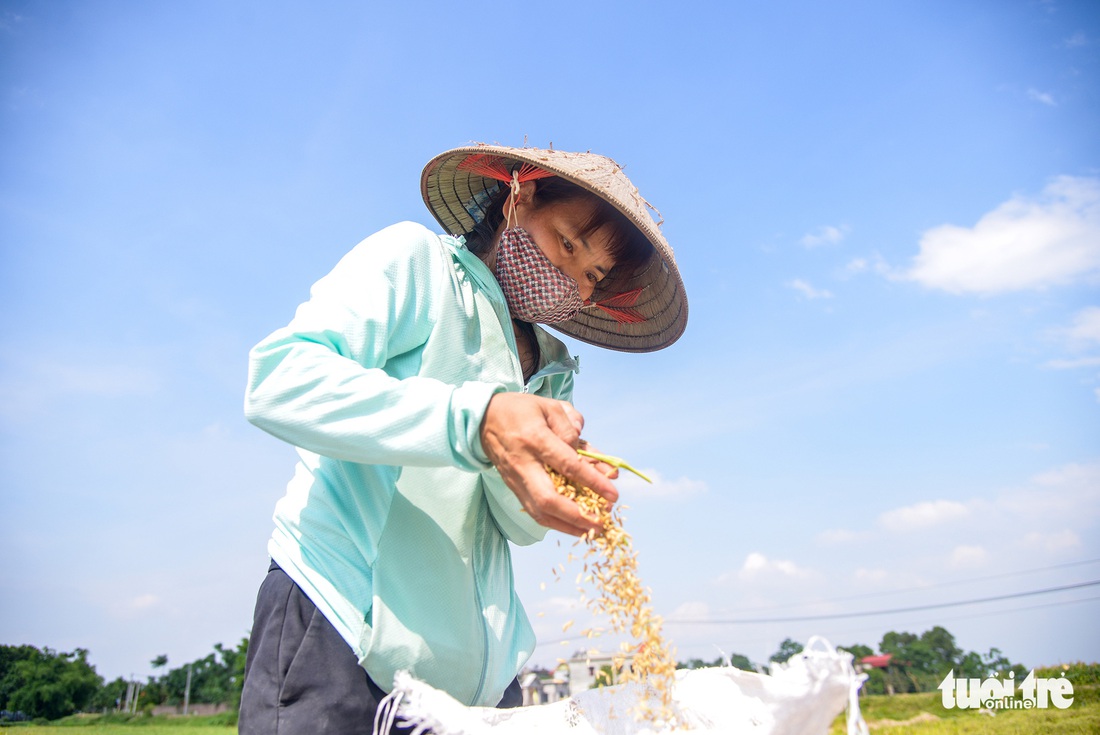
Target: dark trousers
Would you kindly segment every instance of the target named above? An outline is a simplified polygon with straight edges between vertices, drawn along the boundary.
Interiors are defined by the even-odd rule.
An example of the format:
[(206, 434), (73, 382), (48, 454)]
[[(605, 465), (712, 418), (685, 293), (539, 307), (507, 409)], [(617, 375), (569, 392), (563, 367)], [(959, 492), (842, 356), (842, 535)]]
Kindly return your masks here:
[[(259, 591), (247, 654), (238, 730), (242, 735), (371, 735), (378, 704), (386, 694), (359, 665), (351, 648), (296, 584), (273, 561)], [(499, 707), (514, 707), (522, 704), (522, 692), (516, 679), (508, 688)], [(408, 730), (396, 727), (390, 732), (403, 733)]]

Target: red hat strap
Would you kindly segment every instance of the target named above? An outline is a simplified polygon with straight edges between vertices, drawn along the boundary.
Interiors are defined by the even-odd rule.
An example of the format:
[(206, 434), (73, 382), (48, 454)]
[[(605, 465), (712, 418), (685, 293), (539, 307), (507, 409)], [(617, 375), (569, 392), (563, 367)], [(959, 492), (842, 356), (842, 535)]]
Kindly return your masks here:
[(499, 157), (486, 154), (472, 154), (458, 164), (457, 169), (471, 172), (487, 178), (492, 178), (510, 185), (513, 205), (508, 217), (508, 228), (514, 226), (515, 203), (519, 196), (520, 184), (527, 181), (555, 176), (555, 174), (524, 161), (519, 168), (509, 171), (503, 160)]
[(492, 178), (505, 183), (511, 184), (516, 181), (523, 183), (530, 180), (555, 176), (553, 172), (547, 171), (527, 162), (523, 162), (519, 169), (513, 172), (506, 167), (504, 160), (499, 157), (486, 154), (473, 154), (458, 164), (458, 169), (472, 172), (487, 178)]
[(643, 290), (643, 286), (611, 296), (595, 303), (590, 299), (585, 302), (585, 306), (592, 306), (600, 309), (612, 317), (620, 324), (634, 324), (643, 322), (647, 319), (633, 307), (636, 303), (639, 296)]

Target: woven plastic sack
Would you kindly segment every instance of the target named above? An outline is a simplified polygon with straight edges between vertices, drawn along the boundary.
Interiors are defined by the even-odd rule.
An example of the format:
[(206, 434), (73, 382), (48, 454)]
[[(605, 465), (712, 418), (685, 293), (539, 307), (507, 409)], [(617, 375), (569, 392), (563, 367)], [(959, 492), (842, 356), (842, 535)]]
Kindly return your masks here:
[(672, 693), (673, 707), (683, 729), (674, 730), (634, 718), (639, 702), (648, 700), (650, 708), (660, 707), (657, 693), (650, 688), (631, 684), (592, 689), (553, 703), (506, 710), (464, 706), (446, 694), (399, 672), (394, 690), (381, 704), (374, 732), (385, 733), (394, 722), (412, 727), (414, 732), (441, 735), (654, 735), (678, 732), (767, 735), (825, 735), (836, 716), (848, 706), (848, 735), (866, 735), (867, 729), (859, 712), (858, 691), (867, 676), (854, 672), (851, 654), (837, 651), (823, 639), (813, 638), (802, 653), (795, 656), (784, 666), (774, 664), (772, 674), (761, 674), (730, 667), (678, 670)]

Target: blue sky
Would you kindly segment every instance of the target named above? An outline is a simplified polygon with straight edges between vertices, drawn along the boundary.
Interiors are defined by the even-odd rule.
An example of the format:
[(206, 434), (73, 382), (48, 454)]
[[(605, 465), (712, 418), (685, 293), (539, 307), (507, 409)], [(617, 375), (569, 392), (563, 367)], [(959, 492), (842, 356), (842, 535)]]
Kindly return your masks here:
[[(884, 632), (946, 626), (965, 650), (999, 649), (1027, 666), (1100, 657), (1100, 589), (1092, 587), (943, 609), (794, 622), (736, 621), (891, 610), (1029, 592), (1100, 579), (1100, 16), (1089, 1), (942, 2), (514, 3), (478, 12), (465, 3), (0, 2), (0, 286), (6, 338), (0, 346), (0, 519), (0, 643), (88, 649), (101, 675), (145, 675), (158, 653), (177, 666), (247, 634), (273, 507), (291, 473), (293, 451), (244, 422), (241, 407), (248, 347), (288, 320), (313, 283), (362, 237), (401, 219), (434, 225), (418, 194), (419, 170), (437, 152), (473, 141), (594, 151), (616, 158), (662, 215), (691, 299), (687, 334), (663, 353), (629, 356), (571, 342), (583, 365), (575, 398), (593, 444), (654, 473), (656, 486), (620, 482), (644, 578), (681, 659), (737, 652), (763, 662), (786, 636), (876, 645)], [(552, 581), (572, 542), (516, 550), (517, 583), (541, 638), (534, 663), (549, 663), (581, 646), (560, 628), (570, 618), (586, 625), (571, 581)]]

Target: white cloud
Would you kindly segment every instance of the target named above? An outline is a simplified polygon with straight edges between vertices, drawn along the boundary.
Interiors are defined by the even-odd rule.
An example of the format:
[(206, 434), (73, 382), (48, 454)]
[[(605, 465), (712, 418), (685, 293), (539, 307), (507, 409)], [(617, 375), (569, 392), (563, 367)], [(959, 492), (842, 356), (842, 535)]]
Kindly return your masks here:
[(24, 419), (74, 398), (109, 399), (153, 394), (159, 390), (163, 381), (152, 368), (137, 363), (140, 358), (135, 358), (134, 362), (97, 361), (94, 356), (86, 356), (85, 362), (68, 362), (54, 355), (25, 356), (8, 350), (8, 354), (0, 355), (6, 364), (0, 362), (0, 418)]
[(41, 362), (33, 367), (33, 378), (37, 383), (48, 385), (51, 393), (70, 395), (86, 395), (106, 397), (117, 397), (125, 395), (146, 394), (153, 392), (159, 387), (160, 379), (151, 371), (143, 367), (125, 364), (66, 364), (58, 362)]
[(653, 483), (648, 483), (629, 471), (621, 470), (616, 484), (620, 492), (620, 501), (630, 503), (631, 499), (650, 497), (668, 498), (672, 497), (683, 498), (695, 496), (706, 493), (708, 488), (706, 482), (685, 477), (673, 479), (666, 479), (659, 472), (649, 469), (640, 470), (651, 479)]
[[(1089, 307), (1077, 312), (1070, 327), (1053, 330), (1055, 338), (1060, 339), (1070, 351), (1079, 352), (1100, 346), (1100, 307)], [(1056, 359), (1047, 361), (1044, 366), (1051, 369), (1066, 370), (1100, 367), (1100, 354), (1066, 359)], [(1100, 401), (1100, 389), (1095, 389), (1095, 395)]]
[(1056, 102), (1051, 94), (1037, 90), (1033, 88), (1031, 88), (1026, 91), (1029, 99), (1036, 101), (1049, 106), (1056, 106)]
[(800, 567), (790, 561), (784, 560), (772, 560), (758, 552), (752, 552), (747, 556), (737, 576), (743, 580), (765, 577), (775, 577), (804, 578), (810, 576), (809, 570)]
[(825, 225), (816, 228), (802, 237), (800, 241), (802, 245), (808, 248), (817, 247), (823, 245), (830, 245), (838, 243), (843, 240), (849, 231), (849, 228), (845, 225), (838, 226)]
[(973, 545), (961, 545), (953, 549), (949, 561), (949, 565), (953, 568), (975, 568), (985, 566), (989, 556), (984, 547)]
[(848, 262), (841, 273), (841, 277), (849, 277), (869, 272), (873, 272), (885, 277), (894, 277), (892, 270), (882, 257), (877, 253), (870, 257), (857, 257)]
[[(584, 609), (584, 602), (577, 596), (554, 596), (540, 602), (540, 607), (549, 613), (558, 614), (571, 614)], [(562, 575), (569, 576), (568, 570)]]
[(801, 279), (796, 279), (785, 284), (789, 287), (801, 293), (805, 297), (812, 300), (833, 298), (833, 294), (827, 290), (817, 289), (807, 282)]
[(868, 583), (877, 584), (887, 580), (891, 576), (885, 569), (877, 569), (857, 568), (853, 575), (856, 582), (864, 584)]
[(15, 27), (22, 23), (26, 20), (26, 16), (22, 16), (10, 11), (4, 11), (0, 16), (0, 31), (10, 32), (15, 30)]
[(847, 544), (847, 542), (856, 540), (856, 531), (848, 530), (845, 528), (830, 528), (817, 535), (817, 540), (823, 542), (823, 544)]
[(1068, 529), (1058, 532), (1044, 533), (1036, 531), (1027, 533), (1023, 539), (1023, 544), (1028, 547), (1038, 549), (1050, 553), (1056, 553), (1064, 551), (1074, 551), (1080, 549), (1082, 545), (1080, 538), (1074, 531)]
[(1063, 522), (1085, 523), (1100, 516), (1100, 462), (1070, 464), (1034, 476), (1026, 486), (1002, 494), (997, 500), (997, 506), (1032, 523), (1045, 519), (1059, 519)]
[(154, 606), (160, 602), (160, 598), (156, 595), (149, 593), (139, 595), (130, 601), (130, 606), (136, 610), (140, 610), (147, 609)]
[(924, 502), (896, 509), (882, 513), (878, 519), (879, 524), (892, 531), (906, 531), (925, 528), (961, 519), (969, 515), (968, 506), (956, 501), (938, 500), (929, 502)]
[(985, 294), (1043, 288), (1094, 276), (1100, 269), (1100, 180), (1094, 178), (1062, 176), (1052, 181), (1037, 198), (1016, 196), (984, 215), (972, 229), (948, 224), (926, 231), (920, 240), (920, 250), (910, 270), (902, 276), (928, 287), (956, 293), (976, 293)]
[(669, 617), (678, 620), (687, 620), (698, 621), (711, 619), (710, 608), (707, 603), (699, 601), (689, 601), (682, 603), (673, 610)]
[(1087, 358), (1052, 360), (1045, 363), (1046, 367), (1054, 369), (1071, 369), (1096, 367), (1100, 366), (1100, 357), (1087, 357)]
[(105, 605), (107, 614), (115, 620), (129, 621), (144, 618), (152, 614), (164, 612), (166, 608), (165, 601), (158, 595), (151, 592), (140, 593), (140, 594), (123, 596), (107, 601)]
[(1082, 31), (1076, 32), (1064, 41), (1065, 47), (1070, 48), (1082, 47), (1088, 44), (1088, 38)]
[(819, 542), (829, 545), (834, 545), (850, 543), (860, 540), (864, 535), (845, 529), (828, 529), (818, 534), (817, 538)]
[(1072, 325), (1058, 332), (1068, 343), (1071, 347), (1078, 348), (1100, 345), (1100, 307), (1088, 307), (1079, 312), (1074, 316)]
[(1091, 463), (1073, 463), (1034, 476), (1034, 482), (1042, 486), (1055, 489), (1064, 489), (1072, 487), (1091, 487), (1095, 489), (1100, 489), (1100, 461)]

